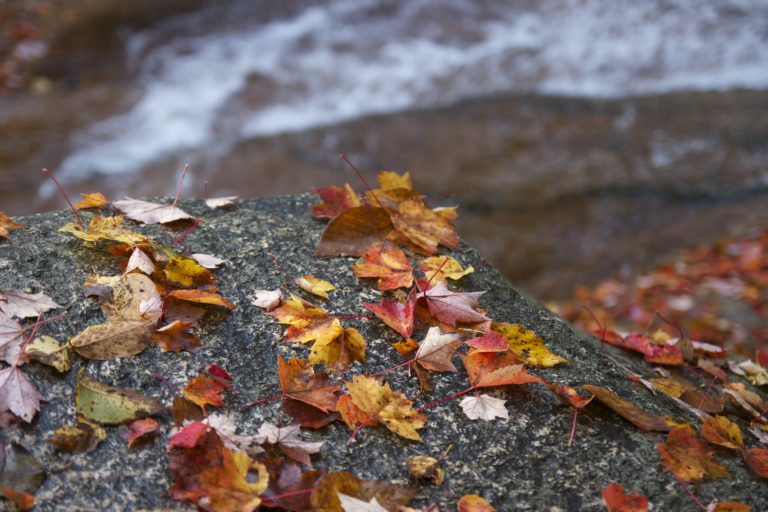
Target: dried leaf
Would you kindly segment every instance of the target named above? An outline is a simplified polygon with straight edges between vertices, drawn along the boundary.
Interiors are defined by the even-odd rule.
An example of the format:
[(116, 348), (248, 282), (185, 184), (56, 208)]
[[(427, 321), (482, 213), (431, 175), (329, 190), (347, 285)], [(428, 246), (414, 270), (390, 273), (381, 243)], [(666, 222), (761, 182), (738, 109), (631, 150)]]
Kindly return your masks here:
[(172, 283), (179, 286), (190, 287), (209, 285), (213, 283), (213, 278), (209, 270), (199, 264), (193, 258), (176, 257), (172, 257), (166, 265), (163, 271), (166, 278)]
[(659, 443), (657, 447), (666, 469), (674, 473), (676, 477), (685, 482), (700, 482), (706, 476), (712, 479), (726, 478), (730, 476), (726, 468), (714, 458), (714, 452), (702, 441), (696, 437), (696, 432), (688, 425), (675, 428), (669, 432), (666, 443)]
[(391, 213), (391, 222), (397, 232), (403, 236), (416, 248), (429, 255), (436, 255), (439, 243), (449, 248), (456, 248), (459, 244), (459, 239), (450, 220), (425, 206), (422, 200), (409, 199), (400, 203), (396, 212)]
[(20, 324), (0, 311), (0, 357), (10, 364), (14, 364), (19, 356), (20, 352), (20, 346), (23, 340), (24, 330)]
[(496, 418), (509, 419), (508, 412), (505, 406), (506, 400), (499, 399), (483, 393), (482, 395), (466, 397), (459, 403), (465, 415), (471, 420), (482, 419), (486, 421), (491, 421)]
[(121, 437), (128, 442), (128, 449), (133, 448), (138, 443), (147, 439), (148, 435), (156, 431), (159, 425), (153, 418), (142, 418), (134, 421), (126, 425), (129, 431), (121, 433)]
[(389, 213), (384, 208), (365, 206), (351, 208), (343, 212), (331, 221), (321, 236), (316, 253), (320, 257), (335, 256), (358, 256), (373, 243), (384, 240), (393, 228)]
[(90, 242), (94, 242), (102, 240), (108, 240), (133, 245), (141, 244), (146, 241), (146, 236), (141, 234), (130, 231), (123, 227), (123, 217), (118, 215), (108, 217), (94, 216), (90, 221), (86, 229), (81, 228), (77, 223), (71, 222), (64, 225), (57, 231), (62, 232), (69, 233), (80, 239)]
[(130, 356), (143, 352), (151, 343), (155, 328), (154, 321), (114, 321), (91, 326), (69, 340), (69, 346), (82, 357), (94, 360), (105, 360)]
[(168, 293), (166, 297), (180, 300), (207, 305), (218, 306), (230, 309), (235, 309), (236, 305), (223, 298), (216, 292), (204, 290), (189, 290), (181, 289), (179, 290), (174, 290)]
[(338, 497), (341, 505), (344, 512), (389, 512), (385, 508), (381, 506), (375, 497), (368, 502), (346, 495), (342, 493), (338, 493)]
[(597, 397), (601, 402), (609, 407), (627, 420), (644, 430), (665, 432), (670, 431), (674, 428), (669, 421), (657, 416), (652, 415), (620, 397), (610, 390), (594, 385), (582, 385), (581, 387)]
[(300, 436), (300, 429), (298, 425), (291, 425), (284, 427), (280, 427), (268, 422), (264, 422), (255, 437), (258, 444), (266, 444), (278, 445), (283, 452), (290, 458), (306, 465), (311, 465), (310, 455), (319, 453), (324, 442), (322, 441), (317, 442), (305, 441)]
[(458, 503), (458, 512), (496, 512), (496, 509), (485, 499), (478, 495), (466, 495), (461, 497)]
[(281, 324), (290, 326), (285, 334), (284, 341), (305, 343), (315, 341), (323, 346), (342, 334), (343, 330), (340, 321), (321, 309), (313, 306), (309, 303), (292, 294), (290, 300), (284, 301), (282, 305), (268, 314), (278, 319)]
[(190, 258), (197, 262), (198, 264), (207, 269), (211, 270), (217, 268), (228, 261), (211, 255), (198, 253), (190, 254)]
[(666, 378), (652, 378), (650, 381), (654, 388), (672, 397), (677, 398), (681, 397), (684, 392), (695, 389), (695, 387), (687, 382), (678, 379)]
[(420, 261), (419, 268), (425, 275), (425, 279), (429, 282), (435, 282), (442, 281), (446, 279), (457, 280), (475, 271), (472, 265), (465, 270), (461, 265), (454, 257), (448, 256), (436, 256), (426, 258)]
[(462, 343), (459, 335), (451, 333), (447, 334), (443, 334), (439, 327), (431, 327), (428, 331), (425, 338), (421, 343), (414, 359), (427, 370), (441, 372), (456, 372), (457, 370), (451, 361), (455, 352)]
[(363, 305), (378, 317), (388, 326), (400, 334), (405, 338), (409, 338), (413, 332), (414, 322), (415, 294), (411, 291), (405, 304), (395, 301), (382, 300), (381, 304), (377, 304), (363, 303)]
[(355, 264), (353, 268), (355, 275), (362, 278), (378, 278), (377, 284), (380, 290), (393, 290), (399, 288), (411, 288), (413, 281), (413, 270), (403, 251), (391, 242), (380, 242), (372, 245), (361, 254), (363, 262)]
[(544, 341), (532, 331), (519, 324), (499, 323), (492, 323), (491, 330), (505, 337), (509, 345), (510, 351), (517, 355), (526, 362), (533, 365), (545, 367), (551, 367), (561, 363), (567, 363), (567, 360), (553, 353), (545, 346)]
[(347, 387), (352, 403), (368, 416), (381, 422), (391, 431), (407, 439), (421, 441), (421, 436), (416, 432), (426, 424), (426, 417), (412, 408), (413, 402), (407, 399), (402, 393), (392, 390), (388, 384), (382, 384), (370, 377), (358, 375), (350, 382), (346, 382)]
[(763, 478), (768, 478), (768, 449), (758, 448), (751, 448), (743, 451), (742, 453), (747, 464), (755, 474)]
[(45, 399), (38, 391), (34, 385), (16, 365), (0, 370), (0, 413), (9, 411), (29, 423), (40, 408), (40, 401)]
[(743, 448), (744, 444), (743, 437), (738, 425), (729, 420), (727, 417), (718, 415), (714, 417), (704, 417), (702, 420), (702, 437), (711, 443), (737, 450)]
[(408, 356), (419, 348), (419, 343), (411, 338), (406, 339), (392, 344), (393, 348), (395, 348), (401, 356)]
[(336, 373), (344, 372), (353, 362), (358, 361), (364, 364), (367, 344), (358, 330), (353, 328), (345, 328), (341, 335), (326, 342), (316, 341), (312, 347), (308, 363), (311, 364), (323, 364), (330, 370)]
[(338, 384), (332, 384), (325, 373), (315, 373), (308, 362), (293, 358), (286, 362), (279, 354), (277, 359), (278, 367), (278, 375), (281, 387), (285, 396), (307, 404), (324, 412), (335, 411), (337, 399), (336, 394), (341, 388)]
[(10, 231), (23, 228), (26, 227), (16, 222), (10, 217), (4, 213), (5, 212), (0, 211), (0, 238), (7, 239)]
[(490, 319), (474, 310), (478, 305), (479, 297), (486, 292), (476, 292), (466, 293), (454, 292), (448, 289), (444, 281), (440, 281), (433, 286), (417, 294), (417, 298), (424, 298), (431, 314), (440, 321), (455, 327), (457, 322), (468, 323), (473, 323), (486, 321)]
[(193, 217), (174, 205), (168, 205), (143, 201), (126, 197), (124, 200), (115, 201), (113, 205), (124, 213), (129, 218), (147, 224), (168, 223)]
[(157, 330), (154, 335), (154, 342), (162, 347), (162, 351), (181, 352), (179, 351), (196, 352), (202, 347), (202, 343), (199, 337), (187, 331), (195, 324), (181, 322), (177, 320)]
[(369, 501), (374, 498), (388, 510), (395, 510), (399, 507), (407, 505), (415, 495), (415, 490), (407, 487), (380, 481), (364, 481), (345, 471), (330, 473), (319, 480), (310, 498), (312, 509), (321, 512), (344, 512), (339, 497), (339, 493), (365, 501)]
[(228, 196), (213, 198), (209, 198), (205, 200), (205, 203), (209, 208), (214, 209), (224, 208), (226, 207), (233, 206), (235, 201), (236, 201), (241, 197), (237, 195)]
[(53, 445), (56, 450), (67, 453), (85, 453), (94, 450), (100, 443), (106, 439), (107, 435), (103, 427), (86, 423), (79, 423), (73, 426), (69, 425), (57, 428), (47, 440), (49, 444)]
[(488, 331), (481, 336), (465, 341), (465, 344), (477, 351), (482, 352), (504, 352), (510, 349), (510, 344), (504, 336), (492, 331)]
[(714, 396), (711, 391), (708, 392), (697, 389), (684, 391), (680, 398), (685, 402), (700, 410), (710, 414), (722, 412), (725, 405), (725, 398)]
[(509, 385), (517, 385), (542, 381), (538, 377), (528, 374), (523, 364), (518, 364), (515, 356), (509, 353), (475, 352), (471, 352), (465, 356), (460, 356), (467, 370), (470, 381), (475, 388)]
[(83, 199), (77, 202), (74, 206), (77, 209), (81, 209), (98, 208), (107, 205), (108, 201), (102, 193), (98, 192), (92, 193), (80, 193)]
[(361, 200), (348, 183), (343, 187), (333, 186), (317, 189), (316, 192), (323, 202), (312, 206), (312, 215), (316, 218), (322, 218), (333, 219), (348, 209), (361, 206)]
[(578, 394), (577, 390), (569, 386), (556, 383), (545, 382), (545, 384), (555, 395), (560, 401), (568, 405), (577, 409), (581, 409), (590, 403), (594, 399), (595, 395), (593, 395), (585, 399)]
[(251, 302), (252, 305), (271, 311), (280, 305), (283, 298), (282, 292), (280, 289), (272, 290), (257, 290), (254, 291), (254, 297)]
[(193, 402), (205, 410), (206, 405), (220, 406), (224, 405), (224, 399), (221, 395), (222, 392), (230, 388), (231, 377), (226, 372), (222, 375), (211, 372), (210, 367), (207, 375), (199, 375), (188, 382), (186, 386), (182, 389), (182, 393), (185, 398)]
[(78, 414), (91, 421), (103, 424), (119, 424), (162, 412), (164, 408), (161, 403), (156, 400), (147, 397), (136, 391), (110, 386), (84, 375), (82, 371), (78, 376), (75, 399), (76, 403), (76, 410)]
[(62, 307), (45, 294), (41, 293), (32, 294), (16, 291), (0, 290), (0, 310), (10, 317), (25, 318), (36, 317), (50, 310)]
[(640, 494), (625, 494), (623, 485), (619, 484), (615, 482), (611, 482), (610, 484), (601, 490), (601, 495), (607, 508), (607, 512), (649, 512), (648, 498)]
[(311, 275), (305, 275), (295, 280), (296, 285), (308, 292), (328, 300), (328, 292), (335, 290), (335, 286), (329, 282)]
[(445, 479), (445, 472), (440, 465), (440, 461), (430, 456), (419, 455), (409, 457), (406, 462), (407, 469), (413, 478), (429, 480), (435, 485), (442, 485)]
[(5, 463), (0, 476), (0, 492), (13, 501), (24, 510), (30, 508), (36, 503), (32, 495), (38, 490), (46, 477), (44, 470), (40, 464), (27, 449), (16, 443), (11, 443), (3, 449), (2, 443), (0, 441), (0, 458), (4, 459)]
[(706, 512), (750, 512), (752, 508), (750, 505), (743, 504), (738, 502), (726, 501), (728, 502), (720, 502), (711, 504), (707, 507)]
[(146, 253), (137, 247), (135, 248), (128, 261), (125, 271), (127, 273), (137, 269), (145, 274), (150, 275), (154, 273), (156, 268), (154, 263)]
[(60, 372), (67, 372), (71, 367), (71, 362), (69, 358), (69, 351), (67, 345), (63, 345), (53, 338), (49, 336), (41, 336), (33, 340), (25, 349), (25, 357), (53, 367)]

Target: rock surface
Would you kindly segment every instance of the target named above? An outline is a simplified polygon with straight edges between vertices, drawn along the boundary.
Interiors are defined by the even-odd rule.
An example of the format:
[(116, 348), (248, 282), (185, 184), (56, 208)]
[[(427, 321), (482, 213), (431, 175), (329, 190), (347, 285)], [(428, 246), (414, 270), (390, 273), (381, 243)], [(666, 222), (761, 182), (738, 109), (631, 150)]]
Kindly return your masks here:
[[(204, 221), (184, 242), (189, 252), (210, 253), (230, 261), (215, 273), (222, 295), (239, 306), (232, 314), (208, 315), (199, 332), (205, 346), (197, 353), (164, 353), (153, 347), (138, 356), (102, 362), (77, 359), (72, 370), (64, 376), (33, 362), (24, 368), (48, 400), (31, 425), (11, 426), (2, 435), (27, 447), (50, 473), (36, 496), (39, 504), (34, 510), (132, 510), (140, 508), (185, 508), (166, 499), (169, 484), (165, 444), (171, 423), (169, 415), (159, 418), (165, 430), (146, 448), (128, 450), (116, 428), (108, 428), (108, 439), (94, 452), (77, 456), (57, 454), (45, 440), (56, 427), (75, 422), (73, 387), (79, 369), (108, 384), (136, 389), (169, 405), (173, 394), (164, 382), (152, 376), (152, 371), (181, 386), (212, 362), (228, 370), (234, 377), (234, 393), (227, 398), (228, 410), (235, 413), (242, 432), (253, 433), (265, 419), (284, 425), (289, 419), (275, 402), (240, 413), (236, 406), (279, 393), (275, 362), (277, 353), (307, 356), (306, 348), (281, 343), (283, 328), (249, 302), (254, 288), (278, 288), (287, 279), (310, 273), (335, 283), (338, 289), (323, 306), (335, 315), (365, 315), (361, 302), (378, 302), (380, 292), (354, 278), (351, 258), (319, 259), (313, 255), (323, 225), (308, 214), (314, 198), (306, 195), (244, 201), (231, 211), (210, 211), (199, 201), (182, 202), (183, 208)], [(350, 432), (342, 423), (304, 433), (307, 438), (327, 441), (314, 466), (329, 470), (348, 470), (358, 476), (407, 483), (406, 457), (418, 454), (439, 455), (450, 443), (454, 446), (444, 463), (449, 489), (426, 485), (419, 488), (417, 504), (439, 502), (441, 510), (455, 510), (454, 497), (477, 493), (491, 501), (499, 510), (604, 511), (599, 491), (613, 480), (648, 496), (657, 510), (697, 510), (672, 476), (661, 469), (656, 447), (666, 436), (640, 430), (599, 403), (592, 404), (580, 415), (575, 445), (567, 447), (572, 411), (559, 403), (541, 385), (535, 384), (491, 392), (507, 401), (509, 419), (489, 423), (465, 418), (456, 400), (430, 408), (426, 427), (421, 430), (424, 443), (406, 442), (382, 427), (362, 429), (352, 445), (346, 445)], [(67, 211), (19, 218), (28, 228), (12, 233), (10, 239), (0, 243), (0, 289), (43, 291), (68, 310), (64, 318), (41, 328), (43, 333), (64, 341), (103, 318), (98, 305), (83, 296), (82, 285), (87, 273), (118, 274), (114, 258), (56, 230), (71, 219)], [(576, 330), (534, 301), (521, 294), (471, 248), (464, 245), (454, 255), (464, 264), (475, 265), (476, 272), (464, 278), (458, 287), (467, 291), (487, 290), (480, 304), (496, 322), (520, 322), (543, 338), (552, 351), (570, 360), (569, 365), (533, 372), (572, 386), (588, 383), (605, 386), (654, 413), (695, 419), (661, 394), (653, 396), (599, 351), (597, 341)], [(733, 475), (730, 479), (703, 482), (701, 501), (733, 500), (751, 503), (754, 511), (768, 508), (765, 482), (752, 475), (737, 455), (718, 449), (718, 457)], [(397, 335), (377, 320), (356, 319), (343, 322), (359, 329), (369, 344), (367, 365), (353, 367), (350, 373), (376, 372), (400, 361), (388, 342), (397, 341)], [(434, 397), (419, 396), (418, 386), (404, 371), (388, 373), (386, 381), (421, 405), (467, 387), (464, 370), (454, 374), (436, 374)], [(135, 227), (166, 244), (179, 235), (161, 227)], [(278, 268), (270, 254), (277, 256), (285, 269)], [(624, 360), (629, 367), (640, 367), (636, 360)]]

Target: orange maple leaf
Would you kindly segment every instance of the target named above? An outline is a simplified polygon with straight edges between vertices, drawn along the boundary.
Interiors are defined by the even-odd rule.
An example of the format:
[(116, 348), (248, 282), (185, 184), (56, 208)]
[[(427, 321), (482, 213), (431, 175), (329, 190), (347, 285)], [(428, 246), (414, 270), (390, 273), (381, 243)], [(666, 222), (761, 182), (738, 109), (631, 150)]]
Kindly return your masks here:
[(426, 416), (413, 409), (413, 402), (405, 397), (401, 392), (393, 391), (388, 384), (380, 384), (375, 378), (359, 375), (350, 382), (346, 382), (351, 402), (356, 407), (367, 417), (381, 422), (391, 431), (407, 439), (421, 441), (421, 436), (416, 432), (426, 424)]
[(488, 352), (471, 351), (467, 356), (460, 356), (467, 370), (470, 381), (475, 388), (541, 382), (541, 378), (528, 374), (525, 368), (513, 354)]
[(607, 512), (648, 512), (648, 499), (644, 496), (640, 494), (624, 494), (624, 486), (615, 482), (611, 482), (610, 484), (601, 490), (601, 495), (607, 508)]
[(7, 239), (10, 231), (23, 228), (24, 226), (16, 222), (10, 217), (4, 213), (5, 212), (0, 211), (0, 238)]
[(277, 308), (267, 314), (277, 318), (280, 323), (289, 326), (284, 337), (284, 341), (306, 343), (314, 340), (322, 345), (327, 344), (344, 332), (340, 322), (325, 311), (312, 305), (295, 295), (291, 294), (291, 298), (283, 303)]
[(331, 383), (326, 373), (315, 373), (308, 362), (294, 358), (287, 361), (278, 355), (278, 376), (284, 396), (307, 404), (324, 412), (336, 411), (337, 393), (340, 389), (340, 385)]
[(682, 481), (689, 482), (700, 482), (706, 476), (712, 479), (726, 478), (730, 476), (726, 468), (715, 459), (713, 450), (705, 443), (696, 437), (696, 432), (687, 424), (670, 431), (666, 443), (662, 442), (656, 446), (662, 459), (664, 467)]
[(402, 250), (390, 242), (380, 242), (372, 245), (361, 255), (364, 262), (353, 265), (355, 276), (365, 278), (378, 278), (377, 286), (383, 291), (401, 288), (410, 288), (413, 282), (413, 269)]

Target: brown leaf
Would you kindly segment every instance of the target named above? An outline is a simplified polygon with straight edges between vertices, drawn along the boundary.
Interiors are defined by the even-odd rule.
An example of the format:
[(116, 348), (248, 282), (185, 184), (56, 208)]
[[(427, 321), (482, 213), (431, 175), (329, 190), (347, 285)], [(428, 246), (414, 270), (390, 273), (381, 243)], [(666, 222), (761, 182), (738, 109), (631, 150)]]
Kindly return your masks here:
[(707, 413), (718, 413), (723, 411), (725, 403), (725, 398), (714, 396), (711, 391), (708, 393), (698, 389), (692, 389), (684, 392), (679, 398), (690, 405)]
[(420, 344), (419, 348), (414, 357), (415, 361), (428, 370), (440, 372), (456, 372), (457, 370), (451, 361), (454, 354), (462, 342), (459, 335), (451, 333), (447, 334), (443, 334), (439, 327), (431, 327), (428, 331), (425, 338)]
[(658, 443), (657, 447), (666, 469), (674, 473), (676, 477), (685, 482), (700, 482), (704, 476), (714, 479), (725, 478), (730, 476), (726, 468), (715, 459), (713, 450), (705, 443), (696, 437), (695, 431), (689, 426), (684, 426), (675, 428), (669, 432), (667, 442)]
[(726, 416), (718, 416), (712, 417), (704, 417), (702, 420), (702, 437), (712, 443), (728, 448), (737, 450), (743, 448), (744, 444), (743, 437), (738, 425), (729, 420)]
[(496, 512), (496, 509), (485, 499), (478, 495), (466, 495), (461, 497), (458, 503), (458, 512)]
[(742, 451), (744, 458), (747, 464), (755, 474), (763, 478), (768, 478), (768, 449), (758, 448), (753, 448)]
[(284, 395), (295, 400), (303, 402), (324, 412), (330, 412), (335, 411), (337, 399), (336, 393), (340, 390), (340, 385), (332, 383), (325, 373), (315, 373), (308, 362), (293, 358), (287, 361), (278, 355), (277, 361), (278, 365), (278, 376)]
[(639, 408), (630, 402), (625, 400), (610, 390), (594, 385), (582, 385), (581, 387), (597, 397), (603, 403), (612, 409), (617, 413), (632, 423), (644, 430), (667, 432), (675, 428), (669, 422), (662, 418), (651, 414)]
[(26, 227), (16, 222), (10, 217), (4, 213), (5, 212), (0, 211), (0, 238), (7, 239), (10, 231), (23, 228)]
[(78, 423), (77, 425), (71, 426), (63, 426), (56, 429), (46, 442), (53, 445), (56, 450), (67, 453), (85, 453), (94, 450), (100, 443), (106, 439), (107, 435), (103, 427), (86, 423)]
[(346, 210), (331, 221), (321, 236), (316, 253), (320, 257), (335, 256), (360, 256), (365, 249), (375, 242), (385, 240), (393, 228), (389, 213), (383, 208), (367, 206), (360, 206)]
[(442, 485), (445, 479), (445, 472), (440, 465), (440, 461), (430, 456), (419, 455), (409, 457), (406, 462), (407, 469), (413, 478), (429, 480), (435, 485)]
[(69, 340), (69, 344), (80, 356), (94, 360), (105, 360), (130, 356), (143, 352), (151, 343), (155, 328), (154, 321), (114, 321), (91, 326)]

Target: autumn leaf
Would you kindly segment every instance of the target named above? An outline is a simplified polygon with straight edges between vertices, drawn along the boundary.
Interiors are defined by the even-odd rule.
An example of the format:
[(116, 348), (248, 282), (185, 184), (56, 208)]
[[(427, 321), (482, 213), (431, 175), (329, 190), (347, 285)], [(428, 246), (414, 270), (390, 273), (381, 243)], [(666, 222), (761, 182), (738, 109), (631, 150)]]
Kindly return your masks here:
[(151, 343), (155, 328), (154, 321), (116, 321), (90, 326), (69, 340), (69, 346), (76, 352), (83, 357), (94, 360), (105, 360), (130, 356), (143, 352)]
[(718, 415), (714, 417), (704, 417), (702, 420), (702, 437), (711, 443), (737, 450), (743, 448), (744, 444), (743, 437), (738, 425), (729, 420), (727, 417)]
[(431, 314), (438, 320), (455, 327), (458, 322), (467, 323), (486, 322), (489, 318), (475, 311), (479, 298), (484, 292), (472, 292), (468, 293), (454, 292), (448, 289), (444, 281), (441, 281), (427, 289), (428, 284), (422, 287), (423, 291), (417, 293), (417, 299), (425, 299)]
[(106, 439), (107, 434), (104, 428), (98, 425), (94, 425), (87, 423), (79, 423), (76, 425), (68, 425), (57, 428), (47, 440), (57, 451), (68, 453), (86, 453), (92, 451), (102, 442)]
[(171, 436), (168, 442), (167, 448), (168, 452), (175, 448), (193, 448), (198, 445), (198, 444), (203, 437), (210, 429), (209, 425), (201, 421), (190, 421), (192, 422), (185, 423), (182, 428)]
[(396, 510), (400, 507), (405, 506), (412, 500), (416, 493), (415, 489), (382, 481), (368, 480), (362, 480), (345, 471), (328, 473), (319, 480), (312, 493), (310, 498), (312, 509), (321, 512), (344, 512), (339, 497), (339, 493), (367, 502), (375, 498), (386, 510)]
[(138, 443), (144, 440), (152, 433), (156, 431), (159, 425), (153, 418), (143, 418), (131, 422), (126, 425), (129, 431), (121, 433), (121, 437), (128, 442), (128, 449), (133, 448)]
[(130, 257), (125, 268), (125, 273), (131, 272), (134, 270), (138, 270), (147, 275), (151, 275), (155, 272), (156, 268), (155, 264), (149, 256), (143, 251), (140, 248), (136, 247)]
[(496, 509), (485, 499), (478, 495), (464, 495), (459, 499), (458, 506), (458, 512), (496, 512)]
[(92, 193), (80, 193), (83, 199), (77, 202), (74, 206), (75, 209), (81, 209), (98, 208), (107, 205), (108, 201), (102, 193), (98, 192)]
[(375, 497), (368, 502), (346, 495), (342, 493), (338, 493), (338, 497), (341, 505), (344, 512), (388, 512), (386, 508), (382, 507), (381, 505)]
[(194, 287), (213, 284), (213, 278), (209, 270), (199, 264), (193, 258), (176, 257), (172, 257), (164, 267), (163, 272), (167, 280), (175, 285), (187, 287)]
[(656, 343), (650, 338), (644, 336), (638, 333), (631, 333), (624, 337), (618, 336), (608, 336), (603, 338), (603, 341), (619, 347), (641, 353), (647, 362), (658, 364), (673, 365), (679, 365), (684, 363), (684, 359), (680, 350), (675, 346), (665, 344), (661, 345)]
[(418, 455), (409, 457), (406, 462), (406, 466), (411, 476), (418, 479), (430, 480), (435, 485), (442, 485), (445, 479), (445, 472), (440, 465), (440, 461), (430, 456)]
[(695, 389), (695, 387), (687, 382), (679, 379), (667, 378), (651, 378), (650, 381), (654, 388), (674, 398), (678, 398), (683, 395), (684, 392)]
[(361, 254), (363, 262), (353, 265), (353, 271), (357, 277), (366, 278), (378, 278), (377, 285), (381, 291), (392, 290), (399, 288), (411, 288), (413, 281), (413, 270), (403, 251), (391, 242), (379, 242), (372, 245)]
[(348, 209), (361, 206), (361, 202), (359, 197), (348, 183), (344, 187), (332, 186), (323, 188), (319, 188), (315, 191), (323, 202), (312, 206), (312, 215), (316, 218), (322, 218), (333, 219)]
[(217, 292), (198, 289), (192, 289), (190, 290), (184, 289), (170, 291), (166, 297), (184, 301), (207, 305), (223, 307), (229, 309), (235, 309), (236, 305), (220, 296)]
[(214, 209), (226, 208), (234, 205), (234, 202), (238, 200), (241, 196), (234, 195), (232, 196), (228, 196), (213, 198), (209, 198), (205, 200), (205, 203), (209, 208)]
[(16, 222), (10, 217), (4, 213), (5, 212), (0, 211), (0, 238), (7, 239), (9, 235), (10, 231), (18, 229), (24, 228), (24, 226)]
[(632, 423), (644, 430), (665, 432), (670, 431), (674, 428), (674, 422), (651, 414), (641, 409), (630, 402), (620, 397), (615, 393), (605, 388), (599, 386), (586, 384), (581, 387), (598, 398), (598, 400)]
[(372, 312), (388, 326), (400, 334), (405, 338), (409, 338), (413, 332), (414, 324), (415, 295), (413, 291), (409, 294), (405, 303), (393, 301), (382, 300), (381, 304), (377, 304), (363, 303), (362, 305)]
[(257, 290), (254, 291), (254, 296), (250, 304), (269, 311), (271, 311), (282, 303), (283, 295), (281, 289), (271, 290)]
[(309, 364), (323, 364), (329, 369), (336, 373), (344, 372), (353, 362), (358, 361), (364, 363), (366, 359), (365, 354), (367, 348), (367, 344), (358, 330), (353, 328), (346, 328), (340, 335), (326, 342), (322, 342), (318, 341), (313, 344), (308, 361)]
[(133, 245), (141, 244), (146, 241), (146, 236), (123, 228), (123, 217), (119, 215), (106, 217), (96, 216), (92, 217), (87, 228), (84, 229), (76, 223), (70, 222), (61, 227), (58, 231), (61, 232), (69, 233), (80, 239), (90, 242), (94, 242), (102, 240), (106, 240)]
[(426, 417), (412, 408), (413, 402), (407, 399), (402, 393), (392, 390), (388, 384), (381, 384), (374, 378), (358, 375), (350, 382), (346, 382), (347, 388), (353, 404), (369, 417), (380, 421), (391, 431), (407, 439), (421, 441), (421, 436), (416, 432), (426, 424)]
[(419, 348), (414, 357), (414, 360), (427, 370), (441, 372), (456, 372), (457, 370), (451, 361), (455, 352), (462, 343), (459, 335), (453, 333), (443, 334), (439, 327), (431, 327), (428, 331), (425, 338), (420, 344)]
[(425, 279), (429, 282), (438, 282), (446, 279), (457, 280), (469, 274), (474, 272), (474, 268), (471, 266), (466, 269), (453, 257), (449, 256), (437, 256), (425, 258), (419, 262), (419, 268), (425, 275)]
[(607, 508), (607, 512), (648, 512), (648, 499), (644, 496), (640, 494), (625, 494), (623, 485), (619, 484), (615, 482), (611, 482), (610, 484), (601, 490), (601, 495)]
[(40, 408), (40, 401), (44, 399), (35, 386), (17, 366), (11, 366), (0, 371), (0, 413), (9, 411), (29, 423)]
[(763, 478), (768, 478), (768, 449), (758, 448), (752, 448), (750, 449), (743, 450), (742, 454), (747, 464), (755, 474)]
[(590, 396), (589, 398), (584, 398), (578, 394), (577, 390), (569, 386), (561, 384), (545, 382), (546, 385), (560, 401), (576, 409), (580, 409), (586, 406), (594, 399), (595, 395)]
[(392, 345), (397, 351), (401, 356), (408, 356), (419, 348), (419, 343), (411, 338), (407, 338), (407, 339), (393, 343)]
[(672, 473), (679, 479), (686, 482), (700, 482), (704, 476), (714, 479), (725, 478), (730, 476), (726, 468), (714, 458), (714, 452), (704, 442), (697, 438), (694, 430), (689, 426), (685, 425), (671, 430), (668, 435), (667, 442), (658, 443), (657, 448), (665, 468)]
[(295, 280), (296, 285), (306, 292), (311, 293), (325, 299), (328, 299), (328, 293), (336, 289), (334, 285), (329, 282), (311, 275), (305, 275)]
[(176, 320), (171, 323), (155, 331), (153, 340), (156, 344), (160, 345), (163, 351), (178, 352), (183, 351), (192, 352), (196, 352), (202, 347), (202, 343), (199, 337), (187, 331), (195, 324)]
[(752, 508), (751, 506), (743, 503), (728, 501), (723, 502), (719, 502), (710, 504), (707, 508), (707, 512), (751, 512)]
[(315, 373), (308, 362), (293, 358), (286, 362), (279, 354), (277, 359), (278, 367), (278, 376), (284, 396), (294, 399), (307, 404), (324, 412), (335, 411), (337, 399), (336, 394), (340, 389), (339, 384), (332, 384), (326, 373)]
[(289, 425), (285, 427), (280, 427), (268, 422), (264, 422), (254, 437), (257, 443), (262, 445), (266, 444), (277, 445), (285, 455), (294, 460), (306, 465), (311, 465), (310, 455), (319, 453), (324, 441), (313, 442), (303, 440), (300, 436), (300, 427), (297, 425)]
[(69, 350), (67, 346), (60, 343), (50, 336), (41, 336), (34, 339), (26, 348), (24, 354), (25, 359), (34, 360), (53, 367), (58, 371), (62, 373), (68, 371), (71, 367), (71, 362), (69, 358)]
[(197, 376), (188, 382), (181, 392), (185, 398), (193, 402), (205, 410), (206, 405), (220, 406), (224, 405), (224, 399), (221, 395), (222, 392), (230, 388), (231, 376), (224, 371), (220, 372), (218, 367), (212, 364), (207, 371), (207, 375), (203, 374)]
[(538, 366), (545, 367), (550, 367), (569, 361), (551, 352), (545, 345), (543, 340), (532, 331), (519, 324), (499, 323), (492, 323), (491, 330), (503, 336), (507, 340), (510, 351), (517, 355), (527, 363)]
[(147, 224), (168, 223), (180, 220), (194, 218), (173, 204), (168, 205), (143, 201), (126, 197), (124, 200), (115, 201), (113, 205), (125, 214), (129, 218)]
[(26, 510), (34, 506), (36, 500), (32, 495), (39, 489), (46, 477), (46, 474), (41, 465), (28, 450), (13, 441), (6, 446), (0, 440), (0, 461), (4, 462), (0, 466), (0, 492), (17, 505), (21, 510)]
[(684, 391), (680, 398), (681, 400), (702, 411), (710, 414), (723, 412), (725, 405), (725, 399), (714, 395), (710, 392), (704, 391), (697, 389), (692, 389)]
[(81, 371), (78, 376), (75, 394), (76, 412), (88, 420), (103, 424), (119, 424), (162, 412), (164, 408), (160, 402), (145, 396), (137, 391), (110, 386), (84, 375)]
[(20, 353), (20, 345), (23, 340), (24, 330), (20, 324), (0, 311), (0, 355), (8, 364), (14, 364)]
[(0, 290), (0, 310), (11, 318), (16, 317), (21, 319), (25, 318), (36, 317), (50, 310), (62, 307), (45, 294), (41, 293), (32, 294), (18, 291)]
[(475, 388), (525, 384), (542, 381), (538, 377), (528, 374), (523, 364), (516, 364), (518, 361), (514, 355), (507, 353), (477, 352), (472, 351), (466, 356), (460, 356), (467, 370), (470, 381)]
[(270, 315), (278, 319), (280, 323), (289, 326), (284, 337), (284, 341), (305, 343), (315, 341), (324, 346), (343, 333), (343, 329), (339, 320), (333, 317), (325, 311), (310, 304), (295, 295), (291, 294), (291, 299), (283, 302), (281, 306), (268, 313)]
[(201, 266), (210, 270), (215, 269), (229, 261), (207, 254), (198, 253), (194, 253), (189, 256)]
[(491, 421), (496, 418), (505, 419), (509, 418), (507, 410), (505, 406), (506, 400), (499, 399), (486, 394), (482, 394), (477, 396), (470, 396), (466, 397), (460, 402), (460, 406), (467, 417), (471, 420), (481, 419), (487, 421)]
[(399, 204), (397, 211), (391, 214), (391, 220), (397, 234), (401, 235), (417, 249), (429, 255), (437, 254), (438, 244), (451, 248), (456, 248), (459, 244), (459, 239), (450, 220), (425, 206), (422, 200), (408, 199)]
[(320, 257), (341, 256), (359, 256), (372, 244), (378, 241), (384, 241), (393, 228), (389, 213), (384, 208), (367, 206), (359, 206), (344, 211), (331, 221), (321, 236), (316, 253)]

